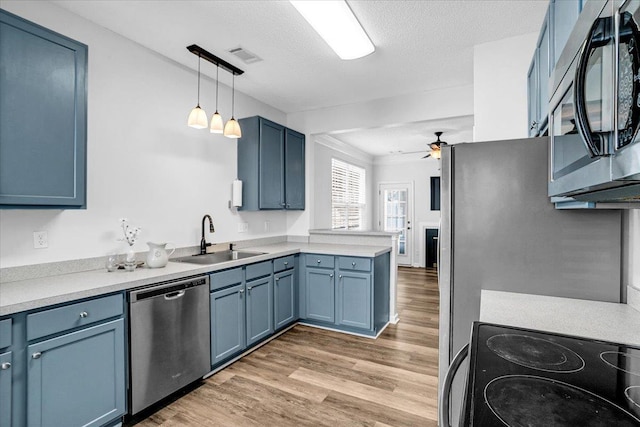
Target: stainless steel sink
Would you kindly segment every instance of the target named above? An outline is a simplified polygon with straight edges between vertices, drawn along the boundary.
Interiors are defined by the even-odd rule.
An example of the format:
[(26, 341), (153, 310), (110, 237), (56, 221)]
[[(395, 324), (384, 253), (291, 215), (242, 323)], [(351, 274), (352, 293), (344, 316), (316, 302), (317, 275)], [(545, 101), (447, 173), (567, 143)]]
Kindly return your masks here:
[(182, 257), (171, 259), (171, 261), (205, 265), (214, 264), (247, 258), (265, 254), (262, 252), (254, 252), (230, 250), (220, 252)]

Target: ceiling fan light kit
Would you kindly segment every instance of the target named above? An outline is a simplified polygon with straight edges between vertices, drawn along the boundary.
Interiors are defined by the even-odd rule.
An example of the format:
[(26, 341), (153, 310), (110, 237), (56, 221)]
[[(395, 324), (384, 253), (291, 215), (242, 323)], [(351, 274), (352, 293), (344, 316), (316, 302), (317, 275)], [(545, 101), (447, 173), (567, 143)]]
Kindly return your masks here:
[[(189, 51), (198, 56), (198, 98), (197, 105), (191, 112), (188, 119), (188, 126), (198, 129), (204, 129), (209, 127), (206, 112), (201, 108), (199, 103), (200, 89), (200, 60), (204, 59), (216, 65), (216, 110), (211, 119), (210, 133), (222, 133), (227, 137), (236, 139), (241, 137), (241, 129), (239, 123), (234, 119), (235, 96), (235, 75), (241, 75), (245, 72), (216, 56), (197, 45), (194, 44), (187, 47)], [(223, 121), (222, 117), (218, 111), (218, 95), (219, 69), (222, 68), (232, 74), (232, 118), (223, 126)]]

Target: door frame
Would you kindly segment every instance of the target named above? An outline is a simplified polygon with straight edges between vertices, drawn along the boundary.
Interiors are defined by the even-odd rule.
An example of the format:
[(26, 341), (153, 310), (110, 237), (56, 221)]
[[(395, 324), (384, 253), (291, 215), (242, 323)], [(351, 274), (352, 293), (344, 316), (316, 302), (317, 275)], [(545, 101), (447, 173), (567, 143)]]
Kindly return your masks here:
[(407, 199), (409, 206), (407, 210), (407, 219), (409, 227), (407, 231), (407, 240), (406, 245), (407, 249), (406, 258), (396, 253), (397, 264), (405, 266), (413, 266), (413, 262), (416, 242), (415, 233), (416, 228), (414, 218), (414, 206), (415, 202), (414, 197), (414, 186), (415, 181), (411, 180), (412, 181), (404, 181), (392, 182), (390, 181), (378, 182), (377, 207), (378, 216), (377, 219), (377, 229), (383, 232), (382, 219), (384, 215), (384, 210), (382, 196), (382, 186), (391, 186), (399, 188), (404, 188), (405, 186), (408, 190)]

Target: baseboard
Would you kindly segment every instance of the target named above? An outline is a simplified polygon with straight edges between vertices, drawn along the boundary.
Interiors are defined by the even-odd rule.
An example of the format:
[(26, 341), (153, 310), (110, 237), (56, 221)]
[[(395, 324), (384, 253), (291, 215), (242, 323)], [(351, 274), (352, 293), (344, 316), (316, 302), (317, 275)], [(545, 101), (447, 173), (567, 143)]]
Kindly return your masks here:
[(399, 315), (397, 312), (395, 315), (391, 317), (389, 323), (393, 324), (397, 324), (399, 321)]

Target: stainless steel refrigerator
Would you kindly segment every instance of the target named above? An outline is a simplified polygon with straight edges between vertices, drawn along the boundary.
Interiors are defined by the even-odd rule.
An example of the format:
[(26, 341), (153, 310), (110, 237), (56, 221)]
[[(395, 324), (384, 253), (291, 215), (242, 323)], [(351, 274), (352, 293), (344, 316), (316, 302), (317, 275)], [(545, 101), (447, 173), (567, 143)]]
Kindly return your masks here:
[[(621, 302), (621, 212), (616, 210), (556, 210), (547, 195), (548, 177), (548, 137), (527, 139), (459, 144), (444, 148), (441, 161), (441, 214), (439, 278), (440, 295), (439, 356), (440, 390), (445, 373), (453, 357), (469, 341), (472, 322), (479, 319), (481, 289), (485, 289), (615, 302)], [(462, 392), (462, 378), (466, 369), (461, 369), (452, 391), (452, 419), (457, 420)]]

